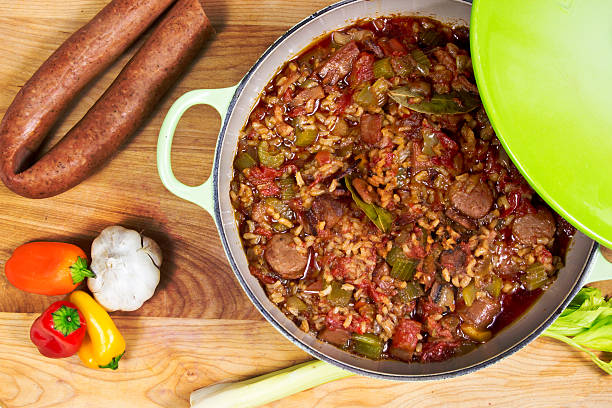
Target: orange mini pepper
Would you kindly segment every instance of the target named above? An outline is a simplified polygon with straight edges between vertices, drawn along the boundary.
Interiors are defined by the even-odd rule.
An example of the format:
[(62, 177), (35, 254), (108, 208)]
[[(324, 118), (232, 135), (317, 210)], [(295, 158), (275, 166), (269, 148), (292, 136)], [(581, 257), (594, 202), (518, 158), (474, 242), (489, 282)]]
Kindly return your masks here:
[(46, 295), (62, 295), (73, 291), (85, 277), (95, 277), (94, 273), (87, 268), (87, 257), (83, 250), (72, 244), (57, 242), (31, 242), (19, 246), (5, 264), (5, 271), (7, 278), (11, 284), (20, 289), (28, 292)]

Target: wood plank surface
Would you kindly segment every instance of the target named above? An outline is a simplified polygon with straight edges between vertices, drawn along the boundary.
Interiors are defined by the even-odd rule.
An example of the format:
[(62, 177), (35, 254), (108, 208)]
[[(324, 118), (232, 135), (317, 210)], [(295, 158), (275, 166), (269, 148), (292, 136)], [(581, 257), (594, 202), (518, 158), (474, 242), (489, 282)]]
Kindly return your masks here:
[[(153, 406), (178, 408), (187, 406), (191, 390), (219, 382), (236, 381), (305, 361), (310, 357), (299, 350), (264, 322), (237, 320), (120, 317), (115, 320), (130, 346), (118, 372), (98, 371), (85, 368), (76, 357), (60, 360), (43, 359), (29, 342), (23, 342), (35, 314), (0, 313), (0, 327), (5, 328), (0, 339), (0, 403), (10, 407), (144, 407)], [(584, 355), (570, 350), (561, 343), (546, 339), (539, 339), (509, 358), (476, 373), (449, 380), (430, 382), (400, 383), (361, 377), (350, 377), (303, 392), (268, 405), (277, 408), (452, 406), (457, 407), (605, 407), (612, 401), (611, 380), (586, 360)]]
[[(237, 83), (270, 44), (292, 25), (332, 1), (312, 1), (306, 2), (213, 0), (205, 2), (205, 10), (217, 32), (204, 48), (197, 60), (171, 90), (145, 124), (100, 171), (72, 190), (55, 197), (39, 200), (27, 199), (14, 194), (0, 182), (0, 270), (16, 246), (32, 240), (61, 240), (77, 244), (88, 252), (92, 240), (106, 225), (119, 224), (149, 233), (162, 247), (165, 257), (162, 273), (162, 281), (154, 298), (131, 315), (156, 316), (256, 319), (261, 318), (240, 288), (226, 260), (213, 220), (204, 210), (173, 195), (163, 187), (156, 170), (156, 142), (161, 123), (172, 102), (191, 89), (227, 87)], [(31, 1), (12, 2), (1, 0), (0, 24), (0, 116), (4, 113), (19, 89), (45, 60), (71, 33), (90, 20), (108, 2), (103, 0)], [(181, 120), (173, 148), (173, 169), (179, 180), (192, 185), (200, 184), (209, 174), (212, 166), (214, 146), (220, 123), (219, 115), (210, 107), (199, 106), (192, 109)], [(80, 95), (76, 104), (66, 114), (46, 146), (51, 146), (77, 122), (110, 84), (135, 50), (138, 44), (127, 51), (110, 69)], [(24, 293), (12, 287), (0, 273), (0, 312), (41, 312), (54, 299)]]
[[(241, 290), (227, 263), (212, 218), (201, 209), (170, 194), (162, 185), (156, 171), (156, 144), (158, 129), (172, 101), (191, 89), (226, 87), (237, 83), (264, 50), (290, 26), (333, 1), (263, 0), (209, 0), (204, 7), (218, 34), (205, 46), (197, 60), (171, 90), (145, 124), (102, 170), (77, 187), (52, 199), (32, 200), (17, 196), (0, 184), (0, 271), (15, 246), (34, 240), (57, 240), (75, 243), (88, 251), (92, 240), (106, 225), (119, 224), (145, 232), (161, 245), (165, 258), (162, 270), (162, 281), (154, 297), (138, 311), (114, 318), (128, 341), (128, 351), (117, 373), (87, 369), (74, 357), (57, 361), (42, 357), (27, 338), (32, 319), (57, 298), (24, 293), (12, 287), (0, 272), (0, 407), (186, 407), (190, 391), (217, 382), (235, 381), (301, 362), (309, 358), (266, 323)], [(612, 399), (611, 380), (579, 353), (555, 341), (540, 338), (520, 352), (490, 368), (459, 378), (445, 381), (403, 384), (355, 377), (336, 382), (272, 403), (270, 407), (400, 407), (411, 406), (606, 407)], [(94, 16), (108, 2), (104, 0), (0, 0), (0, 116), (4, 113), (21, 86), (64, 39)], [(199, 106), (190, 110), (181, 121), (173, 149), (174, 171), (181, 181), (195, 186), (209, 176), (220, 119), (211, 108)], [(137, 43), (80, 95), (45, 146), (51, 146), (76, 123), (102, 93), (136, 49)], [(602, 288), (612, 294), (610, 281)]]

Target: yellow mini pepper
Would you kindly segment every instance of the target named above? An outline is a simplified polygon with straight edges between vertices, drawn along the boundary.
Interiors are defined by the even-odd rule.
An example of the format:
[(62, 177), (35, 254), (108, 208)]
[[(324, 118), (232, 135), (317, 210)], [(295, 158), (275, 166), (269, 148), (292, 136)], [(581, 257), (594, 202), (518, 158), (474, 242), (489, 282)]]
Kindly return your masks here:
[(125, 351), (126, 345), (123, 337), (104, 308), (97, 303), (91, 296), (84, 292), (78, 290), (71, 293), (69, 299), (79, 310), (83, 315), (86, 321), (87, 332), (78, 353), (80, 358), (86, 366), (93, 368), (109, 368), (115, 371), (118, 367), (118, 363)]

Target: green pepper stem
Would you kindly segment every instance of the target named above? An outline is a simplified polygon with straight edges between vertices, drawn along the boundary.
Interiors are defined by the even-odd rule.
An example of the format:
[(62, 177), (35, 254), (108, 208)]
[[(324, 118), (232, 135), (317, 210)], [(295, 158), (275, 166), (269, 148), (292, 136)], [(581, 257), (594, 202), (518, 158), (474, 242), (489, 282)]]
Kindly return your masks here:
[(108, 368), (112, 370), (117, 370), (119, 361), (122, 357), (124, 355), (125, 351), (124, 352), (117, 356), (112, 358), (111, 362), (110, 362), (106, 365), (99, 365), (99, 368)]
[(71, 334), (80, 328), (81, 326), (79, 314), (77, 309), (68, 307), (64, 305), (52, 313), (53, 325), (54, 329), (59, 332), (65, 337)]
[(72, 282), (76, 285), (85, 279), (87, 277), (94, 278), (97, 276), (94, 272), (87, 268), (87, 264), (86, 260), (80, 257), (77, 257), (77, 261), (71, 266), (70, 266)]

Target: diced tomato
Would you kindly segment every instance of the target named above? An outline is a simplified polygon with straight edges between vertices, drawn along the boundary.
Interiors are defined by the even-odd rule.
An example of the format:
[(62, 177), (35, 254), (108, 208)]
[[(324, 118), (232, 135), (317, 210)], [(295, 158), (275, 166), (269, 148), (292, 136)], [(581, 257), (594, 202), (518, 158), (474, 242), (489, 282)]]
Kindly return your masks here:
[(425, 329), (429, 334), (431, 338), (453, 339), (453, 336), (449, 329), (443, 327), (440, 322), (435, 315), (429, 315), (425, 320)]
[(394, 156), (393, 152), (387, 152), (385, 156), (385, 163), (387, 166), (391, 166), (393, 164), (395, 156)]
[[(351, 323), (346, 327), (344, 327), (344, 323), (348, 317), (338, 314), (334, 313), (332, 308), (327, 314), (326, 317), (326, 324), (329, 329), (342, 329), (361, 334), (366, 333), (371, 326), (371, 321), (367, 318), (359, 315), (353, 314), (351, 319)], [(365, 322), (365, 330), (362, 329), (362, 322)]]
[(374, 80), (373, 66), (374, 62), (374, 56), (366, 52), (361, 52), (358, 57), (353, 66), (351, 74), (349, 78), (349, 83), (354, 86), (360, 83)]
[(265, 183), (256, 185), (257, 189), (261, 196), (266, 197), (270, 197), (277, 196), (280, 192), (281, 191), (279, 186), (274, 182), (267, 182)]
[(266, 107), (261, 105), (258, 105), (252, 112), (250, 116), (251, 121), (259, 121), (264, 119), (266, 112)]
[(326, 164), (331, 162), (331, 156), (330, 152), (325, 150), (320, 150), (315, 156), (315, 160), (318, 162), (319, 166)]
[(512, 214), (516, 214), (517, 216), (521, 216), (530, 213), (534, 215), (537, 211), (528, 198), (525, 198), (522, 193), (520, 188), (512, 191), (506, 195), (508, 201), (510, 205), (507, 209), (503, 211), (500, 217), (504, 218)]
[(345, 90), (343, 94), (338, 98), (336, 100), (336, 108), (334, 112), (335, 116), (343, 113), (347, 106), (348, 107), (352, 102), (352, 91), (346, 90)]
[(291, 163), (287, 163), (280, 168), (281, 172), (285, 174), (295, 174), (297, 171), (297, 167), (296, 165)]
[(267, 237), (265, 238), (269, 238), (273, 235), (272, 231), (261, 226), (255, 228), (254, 233), (260, 235)]
[(427, 316), (433, 315), (442, 314), (443, 308), (433, 302), (429, 299), (420, 298), (418, 306), (419, 313), (423, 318), (424, 321)]
[(455, 155), (453, 152), (449, 151), (444, 151), (441, 156), (437, 156), (432, 158), (431, 161), (434, 165), (443, 166), (449, 169), (453, 169), (454, 167), (454, 160), (453, 160)]
[(412, 352), (414, 351), (419, 340), (418, 337), (421, 331), (421, 324), (411, 319), (401, 319), (396, 328), (392, 340), (393, 347), (400, 348), (407, 351)]
[(287, 103), (293, 99), (293, 92), (291, 88), (287, 88), (283, 95), (281, 99), (283, 102)]
[(402, 56), (407, 54), (407, 52), (405, 48), (401, 42), (396, 38), (391, 38), (388, 42), (389, 45), (392, 50), (392, 55), (395, 56)]
[(306, 110), (304, 107), (300, 106), (296, 107), (295, 107), (290, 110), (289, 111), (287, 115), (291, 118), (294, 118), (301, 115), (305, 115), (306, 114)]
[(278, 280), (278, 278), (268, 271), (262, 271), (261, 269), (251, 265), (249, 267), (251, 274), (261, 281), (263, 283), (268, 284), (272, 284)]
[(548, 264), (552, 263), (552, 256), (551, 252), (547, 249), (541, 246), (538, 246), (535, 253), (538, 262), (542, 264)]
[(251, 167), (247, 174), (248, 180), (255, 185), (261, 196), (268, 197), (277, 196), (280, 192), (280, 188), (274, 180), (278, 177), (283, 174), (283, 171), (263, 166)]
[(282, 175), (282, 171), (274, 169), (269, 167), (263, 166), (258, 166), (256, 167), (251, 167), (248, 172), (247, 176), (248, 180), (255, 184), (261, 184), (267, 182), (272, 181), (276, 178)]
[(521, 200), (521, 194), (516, 190), (513, 191), (506, 195), (509, 205), (509, 207), (500, 214), (500, 218), (504, 218), (508, 216), (514, 212), (517, 208)]
[(447, 136), (442, 132), (436, 132), (435, 134), (438, 140), (446, 150), (457, 151), (459, 149), (457, 144), (454, 140)]

